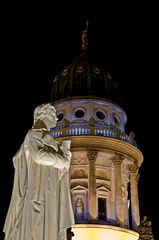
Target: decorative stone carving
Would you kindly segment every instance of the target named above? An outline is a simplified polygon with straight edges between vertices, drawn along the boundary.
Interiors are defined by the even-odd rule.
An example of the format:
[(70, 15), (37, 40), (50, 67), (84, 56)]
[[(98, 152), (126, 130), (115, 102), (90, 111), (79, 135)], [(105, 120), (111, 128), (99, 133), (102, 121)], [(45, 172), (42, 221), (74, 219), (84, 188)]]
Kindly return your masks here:
[(138, 167), (136, 163), (134, 164), (132, 164), (128, 166), (128, 169), (130, 173), (137, 173), (139, 168)]
[(80, 177), (84, 176), (84, 171), (83, 170), (79, 170), (78, 175)]
[(77, 106), (77, 104), (73, 107), (72, 111), (73, 110), (74, 113), (77, 109), (83, 109), (85, 112), (87, 109), (86, 105), (82, 104), (78, 104)]
[(145, 215), (141, 221), (141, 223), (138, 227), (139, 236), (139, 240), (154, 240), (152, 232), (152, 228), (151, 225), (152, 227), (152, 222), (147, 219), (147, 215), (146, 217)]
[(81, 73), (85, 71), (83, 70), (85, 70), (83, 66), (79, 65), (76, 69), (77, 74), (78, 73)]
[(108, 78), (112, 80), (112, 76), (111, 73), (108, 72), (107, 75)]
[(95, 67), (94, 70), (95, 75), (96, 74), (100, 74), (101, 72), (99, 68)]
[(88, 164), (88, 160), (86, 158), (80, 157), (75, 157), (77, 158), (73, 158), (71, 164), (72, 165), (87, 165)]
[(111, 167), (120, 166), (123, 160), (124, 160), (124, 156), (120, 154), (116, 153), (115, 154), (111, 159), (110, 162)]
[(94, 150), (90, 150), (87, 152), (87, 156), (90, 161), (95, 160), (96, 160), (98, 152), (99, 151)]
[(135, 133), (132, 131), (130, 131), (129, 135), (133, 140), (135, 137)]
[(62, 76), (64, 76), (68, 75), (68, 69), (64, 69), (62, 73)]
[(127, 166), (126, 165), (122, 165), (121, 172), (121, 173), (125, 175), (128, 180), (129, 180), (129, 170)]

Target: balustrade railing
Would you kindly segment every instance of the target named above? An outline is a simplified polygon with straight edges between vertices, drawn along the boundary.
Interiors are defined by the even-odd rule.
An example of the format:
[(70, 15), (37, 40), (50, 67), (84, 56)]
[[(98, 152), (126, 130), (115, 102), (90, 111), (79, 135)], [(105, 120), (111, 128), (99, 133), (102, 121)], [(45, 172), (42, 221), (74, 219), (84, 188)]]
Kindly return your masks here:
[(99, 136), (115, 138), (131, 144), (135, 146), (137, 146), (136, 142), (128, 135), (126, 135), (126, 134), (113, 129), (96, 127), (88, 126), (83, 127), (85, 126), (80, 127), (74, 126), (70, 127), (70, 126), (67, 128), (56, 128), (52, 129), (51, 133), (54, 138), (69, 136), (84, 135), (88, 135)]

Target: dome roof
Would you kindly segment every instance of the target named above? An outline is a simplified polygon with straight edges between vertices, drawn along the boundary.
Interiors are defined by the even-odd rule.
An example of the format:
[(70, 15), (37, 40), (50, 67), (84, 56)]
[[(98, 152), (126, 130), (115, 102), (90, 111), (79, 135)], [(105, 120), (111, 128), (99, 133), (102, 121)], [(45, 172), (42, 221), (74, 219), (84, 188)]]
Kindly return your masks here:
[(53, 102), (64, 99), (80, 97), (81, 98), (91, 97), (96, 98), (103, 98), (110, 101), (117, 101), (118, 97), (117, 91), (117, 87), (116, 83), (112, 78), (111, 74), (109, 72), (105, 72), (101, 67), (93, 63), (89, 57), (87, 53), (88, 37), (87, 39), (88, 21), (86, 21), (86, 28), (82, 32), (82, 42), (81, 51), (80, 55), (76, 57), (72, 64), (63, 69), (63, 71), (58, 74), (55, 79), (53, 83), (51, 98)]
[(92, 97), (103, 98), (110, 101), (117, 101), (117, 84), (112, 78), (111, 74), (109, 72), (105, 72), (101, 67), (93, 63), (87, 54), (86, 50), (82, 50), (80, 55), (76, 57), (72, 64), (71, 64), (65, 68), (58, 74), (53, 82), (52, 92), (51, 97), (53, 102), (64, 99), (79, 97), (81, 98), (86, 97)]

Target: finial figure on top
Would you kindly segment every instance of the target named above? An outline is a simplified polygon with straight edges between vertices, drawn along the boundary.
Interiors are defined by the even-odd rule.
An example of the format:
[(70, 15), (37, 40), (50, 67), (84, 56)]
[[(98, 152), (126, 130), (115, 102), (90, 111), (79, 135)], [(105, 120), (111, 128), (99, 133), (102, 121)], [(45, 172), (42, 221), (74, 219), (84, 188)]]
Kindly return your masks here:
[(87, 49), (88, 41), (88, 35), (87, 37), (88, 27), (89, 23), (87, 19), (86, 23), (86, 27), (82, 32), (82, 48), (80, 49), (85, 50)]

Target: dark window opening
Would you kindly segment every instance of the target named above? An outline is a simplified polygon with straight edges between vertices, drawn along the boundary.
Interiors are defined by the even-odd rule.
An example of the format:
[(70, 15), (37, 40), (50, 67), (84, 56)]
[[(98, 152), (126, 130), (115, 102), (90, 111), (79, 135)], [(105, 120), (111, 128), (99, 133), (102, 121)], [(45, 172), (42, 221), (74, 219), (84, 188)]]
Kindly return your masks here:
[(101, 120), (104, 120), (105, 118), (105, 114), (101, 111), (97, 111), (96, 114), (97, 118)]
[(82, 109), (78, 109), (75, 113), (75, 116), (78, 118), (82, 118), (85, 114), (85, 113)]
[(58, 122), (62, 121), (62, 120), (64, 116), (64, 114), (62, 112), (57, 115), (58, 121)]
[(106, 219), (106, 199), (104, 198), (98, 198), (98, 219), (101, 220), (105, 221)]

